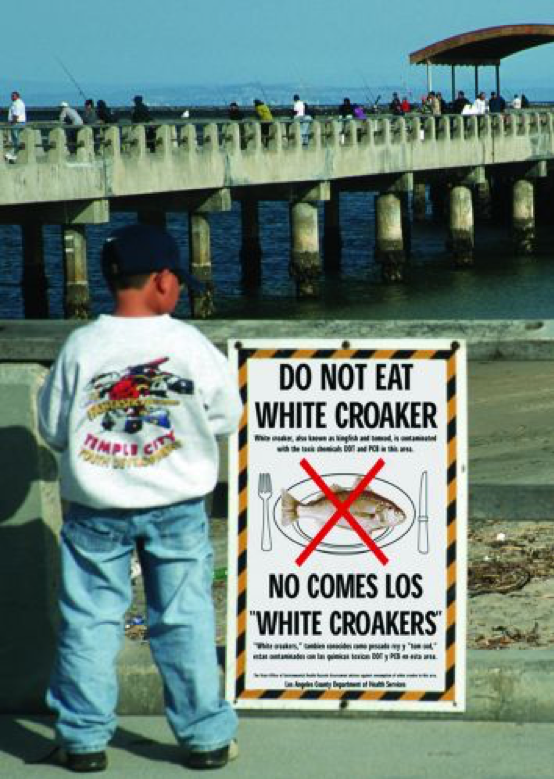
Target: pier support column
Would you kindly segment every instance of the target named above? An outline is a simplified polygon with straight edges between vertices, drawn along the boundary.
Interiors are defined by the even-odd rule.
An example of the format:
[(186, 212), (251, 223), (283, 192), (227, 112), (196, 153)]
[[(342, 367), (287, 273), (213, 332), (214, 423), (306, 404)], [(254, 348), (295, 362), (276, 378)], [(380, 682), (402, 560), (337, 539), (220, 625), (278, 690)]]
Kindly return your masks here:
[(64, 302), (64, 312), (66, 318), (79, 319), (88, 319), (90, 312), (90, 304), (87, 265), (86, 238), (86, 230), (85, 225), (80, 224), (62, 225), (62, 238), (64, 258), (64, 283), (65, 287)]
[(313, 202), (302, 201), (292, 203), (290, 207), (291, 247), (291, 257), (289, 267), (289, 272), (296, 282), (297, 292), (298, 297), (305, 298), (317, 297), (319, 293), (319, 280), (321, 269), (321, 263), (319, 249), (318, 222), (318, 210), (317, 203)]
[(402, 228), (402, 208), (401, 197), (393, 192), (377, 195), (375, 205), (376, 227), (376, 254), (382, 265), (382, 276), (384, 281), (391, 282), (402, 281), (404, 276), (405, 255)]
[(208, 214), (196, 211), (189, 214), (189, 259), (190, 271), (197, 279), (205, 284), (204, 290), (200, 293), (189, 291), (191, 311), (193, 318), (205, 319), (213, 315), (215, 310), (214, 301), (214, 291), (212, 277), (210, 226)]
[(42, 222), (33, 220), (21, 224), (23, 252), (22, 292), (24, 310), (25, 319), (49, 319), (48, 305), (47, 284), (44, 261), (44, 247), (42, 227)]
[(450, 196), (450, 220), (449, 241), (456, 265), (462, 267), (473, 264), (474, 236), (474, 226), (472, 196), (471, 190), (467, 186), (458, 185), (451, 188)]
[(522, 255), (527, 255), (532, 254), (534, 246), (535, 230), (534, 197), (534, 186), (533, 182), (525, 179), (520, 179), (514, 182), (513, 189), (513, 234), (514, 248), (516, 253)]
[(412, 205), (413, 203), (413, 217), (415, 222), (424, 222), (426, 219), (426, 184), (423, 182), (418, 182), (414, 184)]
[(241, 201), (241, 214), (242, 242), (240, 252), (240, 256), (242, 272), (242, 282), (245, 288), (257, 288), (261, 282), (261, 267), (262, 251), (259, 230), (259, 210), (258, 199), (248, 198)]
[(338, 192), (332, 192), (330, 200), (324, 202), (324, 235), (323, 242), (324, 264), (325, 270), (330, 271), (335, 271), (339, 269), (341, 263), (342, 241), (340, 218), (340, 197)]

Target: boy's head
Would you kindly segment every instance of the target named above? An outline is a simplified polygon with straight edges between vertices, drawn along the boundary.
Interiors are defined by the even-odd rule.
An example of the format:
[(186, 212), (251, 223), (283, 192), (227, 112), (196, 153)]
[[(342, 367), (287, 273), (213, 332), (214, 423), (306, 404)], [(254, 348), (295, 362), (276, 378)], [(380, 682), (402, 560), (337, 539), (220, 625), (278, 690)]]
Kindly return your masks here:
[(154, 312), (160, 314), (165, 307), (169, 313), (177, 303), (179, 289), (185, 283), (194, 290), (201, 291), (202, 285), (181, 266), (178, 245), (173, 237), (164, 229), (148, 225), (135, 224), (113, 231), (102, 247), (102, 269), (107, 285), (118, 302), (123, 295), (141, 304), (146, 303), (160, 309)]

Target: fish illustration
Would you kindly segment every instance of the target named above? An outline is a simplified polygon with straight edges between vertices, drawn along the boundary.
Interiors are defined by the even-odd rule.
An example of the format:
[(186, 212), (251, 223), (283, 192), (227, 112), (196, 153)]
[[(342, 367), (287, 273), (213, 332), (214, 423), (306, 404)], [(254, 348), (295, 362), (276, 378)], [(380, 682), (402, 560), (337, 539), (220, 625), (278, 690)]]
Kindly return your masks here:
[[(406, 520), (406, 513), (392, 501), (367, 488), (357, 497), (349, 508), (350, 513), (368, 534), (380, 529), (396, 526)], [(336, 507), (322, 491), (306, 502), (299, 501), (286, 490), (281, 490), (281, 503), (282, 507), (281, 518), (283, 526), (290, 525), (302, 518), (312, 519), (322, 527), (336, 511)], [(335, 484), (331, 485), (330, 489), (341, 503), (345, 502), (354, 490), (359, 480), (349, 489)], [(350, 523), (342, 516), (337, 522), (337, 526), (352, 530)]]

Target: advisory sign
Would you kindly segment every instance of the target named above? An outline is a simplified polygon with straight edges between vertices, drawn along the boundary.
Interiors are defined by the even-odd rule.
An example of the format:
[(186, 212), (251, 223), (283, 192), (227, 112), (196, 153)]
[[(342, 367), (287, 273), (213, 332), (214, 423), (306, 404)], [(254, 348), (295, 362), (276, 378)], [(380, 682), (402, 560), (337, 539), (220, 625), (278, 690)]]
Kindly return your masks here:
[(229, 606), (228, 618), (227, 697), (241, 708), (356, 708), (464, 711), (465, 701), (466, 499), (466, 372), (464, 344), (450, 341), (250, 341), (228, 343), (244, 405), (240, 429), (231, 444)]

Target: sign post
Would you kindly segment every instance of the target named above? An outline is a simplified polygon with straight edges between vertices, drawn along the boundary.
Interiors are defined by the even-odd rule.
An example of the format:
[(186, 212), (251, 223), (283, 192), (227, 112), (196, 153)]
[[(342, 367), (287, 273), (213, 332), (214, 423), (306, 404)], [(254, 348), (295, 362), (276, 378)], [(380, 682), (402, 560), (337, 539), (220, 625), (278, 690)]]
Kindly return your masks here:
[(466, 540), (467, 510), (466, 369), (464, 344), (447, 341), (251, 341), (228, 343), (244, 405), (239, 433), (231, 442), (229, 591), (226, 695), (238, 708), (361, 708), (463, 712), (465, 704)]

